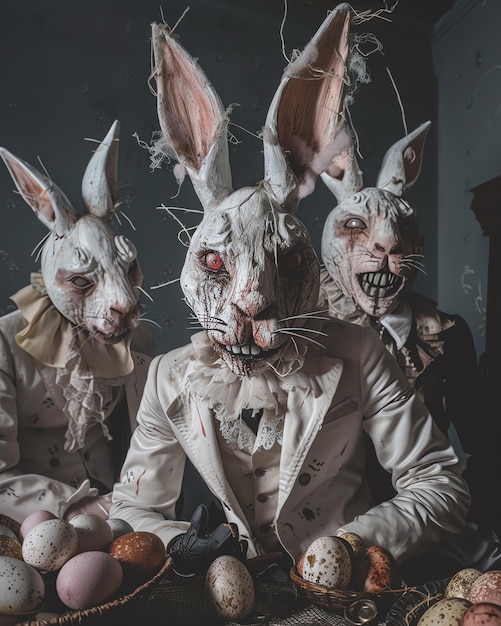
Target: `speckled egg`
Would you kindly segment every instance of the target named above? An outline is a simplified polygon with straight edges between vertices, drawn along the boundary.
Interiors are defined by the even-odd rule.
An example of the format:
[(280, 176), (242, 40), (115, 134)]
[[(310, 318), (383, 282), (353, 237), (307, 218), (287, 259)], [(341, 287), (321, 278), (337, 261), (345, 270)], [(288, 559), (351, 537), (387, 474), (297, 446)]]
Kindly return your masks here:
[(95, 514), (84, 513), (74, 516), (69, 523), (74, 527), (77, 532), (78, 538), (78, 552), (95, 551), (105, 551), (112, 542), (113, 538), (112, 530), (106, 520)]
[(166, 559), (165, 551), (165, 547), (161, 539), (154, 533), (143, 531), (132, 531), (134, 532), (124, 534), (113, 541), (108, 549), (108, 553), (119, 561), (123, 568), (124, 574), (124, 578), (129, 582), (136, 585), (144, 583), (156, 574), (160, 570)]
[(46, 510), (36, 510), (26, 516), (21, 525), (19, 531), (19, 537), (22, 542), (26, 536), (34, 527), (42, 522), (52, 519), (56, 519), (58, 517), (51, 512)]
[(501, 570), (493, 570), (483, 573), (473, 581), (467, 598), (473, 603), (486, 602), (501, 605)]
[(210, 603), (217, 615), (227, 620), (241, 620), (247, 617), (252, 609), (255, 597), (255, 587), (250, 573), (243, 563), (235, 557), (228, 555), (224, 555), (215, 559), (209, 567), (206, 575), (205, 586), (206, 593)]
[(327, 536), (316, 539), (303, 554), (298, 563), (298, 573), (307, 581), (330, 588), (341, 589), (346, 589), (350, 581), (352, 570), (352, 565), (349, 551), (342, 540), (338, 537), (332, 536)]
[(22, 544), (22, 552), (24, 560), (37, 569), (43, 571), (53, 571), (59, 569), (67, 561), (76, 554), (78, 547), (78, 537), (76, 529), (67, 521), (59, 519), (50, 519), (36, 525), (26, 536)]
[(110, 526), (113, 536), (113, 540), (121, 536), (134, 530), (130, 524), (124, 520), (117, 518), (110, 518), (105, 522)]
[(471, 606), (471, 602), (463, 598), (443, 598), (431, 605), (424, 613), (419, 620), (417, 626), (461, 626), (463, 617), (467, 610)]
[(15, 538), (5, 535), (0, 535), (0, 555), (15, 558), (19, 560), (23, 560), (22, 550), (21, 543)]
[(474, 568), (465, 568), (456, 572), (452, 577), (446, 587), (443, 594), (445, 598), (450, 598), (452, 597), (468, 599), (468, 596), (472, 583), (483, 573), (479, 570)]
[(339, 534), (340, 538), (348, 542), (351, 547), (354, 557), (357, 558), (361, 557), (364, 553), (367, 547), (364, 541), (358, 534), (351, 532), (345, 532), (340, 535)]
[(76, 555), (67, 561), (58, 572), (56, 580), (56, 590), (59, 598), (65, 605), (72, 609), (78, 610), (90, 608), (111, 600), (117, 595), (123, 579), (123, 571), (119, 562), (106, 552), (98, 551), (88, 551)]
[(28, 612), (35, 610), (41, 603), (45, 594), (45, 584), (41, 575), (35, 568), (24, 562), (14, 558), (4, 556), (0, 556), (0, 613), (9, 614)]
[(489, 603), (476, 603), (469, 607), (463, 617), (462, 624), (461, 626), (501, 626), (501, 607), (495, 604)]

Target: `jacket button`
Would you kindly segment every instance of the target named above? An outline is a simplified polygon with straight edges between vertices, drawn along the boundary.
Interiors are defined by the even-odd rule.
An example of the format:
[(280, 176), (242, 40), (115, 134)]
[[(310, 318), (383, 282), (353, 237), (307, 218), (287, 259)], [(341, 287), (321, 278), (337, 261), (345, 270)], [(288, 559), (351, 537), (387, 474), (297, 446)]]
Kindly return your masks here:
[(265, 468), (261, 467), (258, 468), (254, 471), (256, 472), (254, 472), (257, 477), (261, 477), (264, 476), (265, 472), (266, 472)]
[(267, 501), (269, 497), (264, 494), (259, 494), (257, 497), (258, 502), (263, 503)]
[(307, 485), (310, 481), (311, 480), (311, 476), (309, 473), (305, 472), (300, 475), (298, 480), (299, 484), (303, 486)]

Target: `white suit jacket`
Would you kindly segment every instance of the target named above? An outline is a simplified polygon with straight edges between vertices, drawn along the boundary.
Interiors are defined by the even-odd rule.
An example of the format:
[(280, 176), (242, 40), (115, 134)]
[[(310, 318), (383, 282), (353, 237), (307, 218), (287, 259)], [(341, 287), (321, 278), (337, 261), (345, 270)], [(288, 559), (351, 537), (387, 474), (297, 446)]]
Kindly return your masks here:
[[(61, 517), (72, 503), (98, 492), (91, 485), (94, 480), (110, 492), (121, 468), (112, 450), (116, 442), (108, 442), (98, 424), (88, 431), (83, 449), (70, 452), (64, 450), (68, 418), (64, 411), (65, 401), (61, 390), (55, 383), (55, 368), (40, 364), (16, 344), (15, 336), (27, 323), (19, 310), (0, 317), (0, 513), (21, 523), (27, 515), (37, 509), (48, 510)], [(135, 427), (135, 417), (142, 393), (151, 356), (144, 353), (131, 351), (135, 369), (124, 380), (124, 384), (117, 391), (116, 412), (111, 412), (107, 419), (131, 419), (130, 430)]]
[[(399, 561), (427, 548), (448, 534), (458, 532), (463, 528), (469, 504), (469, 496), (454, 450), (434, 425), (428, 413), (373, 329), (331, 319), (325, 326), (324, 351), (309, 351), (303, 369), (311, 383), (308, 390), (293, 390), (289, 393), (285, 417), (276, 512), (273, 527), (282, 546), (295, 560), (316, 537), (351, 531), (358, 533), (367, 543), (385, 546)], [(185, 457), (189, 458), (214, 495), (220, 500), (228, 520), (237, 524), (241, 535), (249, 540), (249, 557), (259, 552), (241, 506), (226, 479), (215, 432), (219, 426), (207, 404), (199, 404), (190, 392), (188, 377), (198, 368), (194, 345), (188, 345), (152, 360), (131, 444), (120, 482), (115, 485), (110, 516), (125, 519), (137, 530), (156, 532), (167, 545), (171, 538), (187, 529), (187, 523), (175, 521), (175, 505), (180, 493)], [(392, 501), (374, 507), (365, 480), (365, 448), (369, 437), (373, 440), (381, 463), (391, 474), (398, 493)], [(313, 516), (302, 516), (305, 507), (314, 512)]]

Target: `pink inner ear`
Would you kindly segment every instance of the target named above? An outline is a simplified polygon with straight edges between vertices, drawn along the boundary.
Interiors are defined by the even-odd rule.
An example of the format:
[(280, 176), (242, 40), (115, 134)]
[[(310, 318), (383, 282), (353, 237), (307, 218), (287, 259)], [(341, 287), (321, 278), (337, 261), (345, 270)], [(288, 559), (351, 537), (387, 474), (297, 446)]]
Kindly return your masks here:
[(38, 217), (43, 217), (43, 221), (47, 224), (53, 224), (56, 218), (54, 208), (46, 188), (24, 170), (24, 168), (19, 166), (14, 162), (9, 161), (9, 165), (13, 172), (18, 188), (26, 202), (30, 205), (33, 210)]
[(182, 156), (184, 164), (198, 170), (207, 154), (218, 129), (221, 119), (220, 104), (205, 76), (193, 60), (166, 34), (161, 32), (161, 59), (157, 60), (158, 113), (162, 128), (168, 139), (168, 142), (176, 154)]
[(300, 179), (309, 169), (317, 175), (324, 171), (333, 158), (332, 147), (339, 120), (337, 116), (341, 113), (341, 105), (344, 85), (345, 61), (348, 51), (347, 32), (349, 21), (349, 16), (341, 14), (336, 17), (318, 40), (313, 42), (311, 49), (307, 47), (292, 69), (292, 74), (283, 91), (277, 117), (277, 129), (280, 142), (289, 159), (295, 175)]

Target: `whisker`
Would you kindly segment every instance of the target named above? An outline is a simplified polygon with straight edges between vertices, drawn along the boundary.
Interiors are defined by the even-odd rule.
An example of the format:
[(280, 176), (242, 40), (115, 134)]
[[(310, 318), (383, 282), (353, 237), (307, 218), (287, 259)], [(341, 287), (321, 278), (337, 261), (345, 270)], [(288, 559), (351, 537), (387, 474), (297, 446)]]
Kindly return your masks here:
[(139, 317), (141, 318), (138, 318), (138, 322), (146, 322), (151, 324), (159, 328), (160, 329), (162, 329), (162, 326), (155, 321), (148, 318), (143, 317)]
[(153, 302), (154, 301), (153, 297), (144, 290), (141, 286), (137, 285), (134, 287), (137, 289), (147, 297)]
[[(135, 231), (137, 230), (132, 221), (126, 214), (124, 211), (120, 210), (119, 212), (128, 222), (133, 230)], [(117, 217), (118, 220), (118, 216), (116, 212), (115, 214)]]
[(282, 318), (277, 321), (280, 322), (296, 319), (314, 319), (327, 320), (330, 318), (327, 316), (321, 316), (317, 314), (327, 313), (328, 312), (325, 308), (324, 310), (315, 311), (308, 313), (291, 316)]
[(309, 337), (303, 336), (299, 333), (295, 333), (280, 329), (282, 330), (276, 332), (279, 332), (282, 334), (293, 336), (303, 340), (307, 341), (320, 347), (325, 348), (325, 346)]
[(280, 328), (277, 330), (273, 332), (275, 333), (279, 333), (283, 331), (293, 331), (291, 330), (297, 331), (299, 330), (308, 333), (308, 332), (314, 334), (321, 336), (328, 336), (327, 333), (318, 330), (312, 329), (305, 327), (282, 327), (284, 328)]
[(177, 278), (170, 281), (165, 282), (157, 285), (151, 286), (150, 289), (152, 290), (167, 286), (180, 281), (180, 278)]
[(51, 232), (49, 232), (37, 243), (35, 247), (32, 251), (30, 256), (36, 255), (35, 261), (38, 261), (41, 252), (44, 244), (51, 234)]
[(424, 275), (428, 276), (428, 274), (425, 270), (423, 265), (421, 264), (414, 263), (409, 261), (407, 262), (401, 261), (401, 265), (405, 267), (413, 268), (423, 273)]

